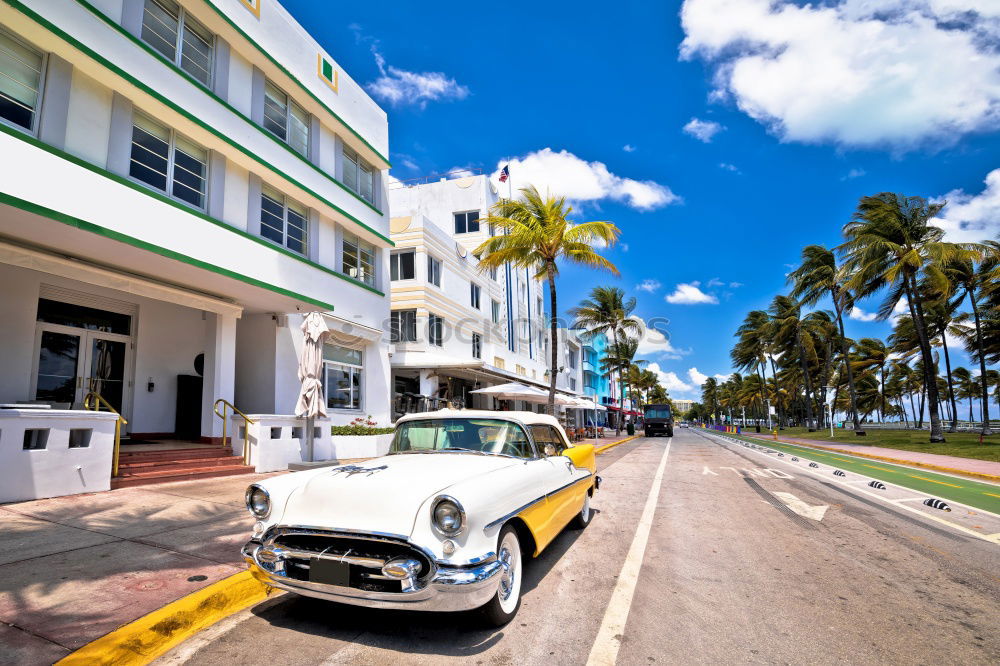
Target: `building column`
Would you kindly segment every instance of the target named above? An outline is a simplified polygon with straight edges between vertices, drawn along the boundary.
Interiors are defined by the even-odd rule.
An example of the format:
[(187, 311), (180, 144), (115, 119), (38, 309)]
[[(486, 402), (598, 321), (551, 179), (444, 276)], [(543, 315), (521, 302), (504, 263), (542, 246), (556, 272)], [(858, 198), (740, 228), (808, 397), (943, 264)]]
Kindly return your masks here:
[[(235, 388), (236, 343), (236, 316), (206, 313), (205, 348), (202, 419), (201, 431), (202, 437), (217, 441), (222, 437), (223, 421), (214, 413), (214, 403), (219, 397), (233, 403)], [(229, 432), (230, 437), (234, 434)]]

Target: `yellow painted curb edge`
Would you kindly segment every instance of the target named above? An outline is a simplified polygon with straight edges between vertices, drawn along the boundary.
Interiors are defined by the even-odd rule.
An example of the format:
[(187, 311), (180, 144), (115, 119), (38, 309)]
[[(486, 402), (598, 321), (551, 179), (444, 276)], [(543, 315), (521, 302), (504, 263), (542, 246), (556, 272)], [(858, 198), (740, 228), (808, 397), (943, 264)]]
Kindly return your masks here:
[(253, 578), (248, 570), (226, 578), (164, 606), (86, 645), (56, 662), (58, 666), (105, 664), (122, 665), (147, 664), (186, 639), (226, 617), (266, 599), (275, 590)]
[[(803, 443), (796, 441), (790, 441), (779, 438), (779, 441), (789, 444), (860, 457), (906, 466), (916, 467), (965, 476), (979, 478), (1000, 483), (1000, 476), (966, 470), (951, 468), (913, 461), (904, 460), (836, 448)], [(754, 435), (746, 435), (764, 441), (774, 441)]]
[(636, 435), (630, 436), (622, 439), (615, 442), (610, 443), (599, 448), (595, 449), (595, 453), (599, 454), (614, 447), (640, 437), (640, 435)]

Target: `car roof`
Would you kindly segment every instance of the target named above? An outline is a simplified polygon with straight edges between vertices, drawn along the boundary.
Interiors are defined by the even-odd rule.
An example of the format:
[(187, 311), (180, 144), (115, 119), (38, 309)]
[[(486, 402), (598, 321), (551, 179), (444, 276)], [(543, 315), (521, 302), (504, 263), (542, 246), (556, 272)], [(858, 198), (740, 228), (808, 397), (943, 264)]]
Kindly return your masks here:
[(398, 419), (396, 423), (400, 423), (418, 420), (440, 418), (485, 418), (514, 421), (527, 425), (550, 425), (562, 428), (558, 420), (550, 415), (526, 411), (499, 411), (464, 409), (459, 410), (453, 409), (443, 409), (435, 411), (406, 414)]

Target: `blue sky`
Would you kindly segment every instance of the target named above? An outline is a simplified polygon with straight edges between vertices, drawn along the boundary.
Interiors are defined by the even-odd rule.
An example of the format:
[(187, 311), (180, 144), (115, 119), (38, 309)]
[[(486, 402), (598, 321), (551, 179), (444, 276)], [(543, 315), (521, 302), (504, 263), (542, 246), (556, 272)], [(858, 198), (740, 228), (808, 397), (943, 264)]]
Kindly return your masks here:
[[(567, 267), (558, 282), (561, 311), (577, 302), (597, 283), (617, 284), (637, 298), (640, 317), (668, 319), (669, 342), (652, 338), (643, 349), (675, 397), (694, 397), (703, 376), (731, 372), (728, 355), (734, 331), (748, 310), (762, 307), (785, 288), (785, 276), (807, 243), (835, 245), (860, 196), (886, 191), (950, 199), (942, 223), (956, 241), (995, 237), (1000, 228), (1000, 8), (997, 0), (831, 0), (820, 7), (782, 0), (689, 0), (685, 2), (405, 3), (367, 5), (285, 0), (285, 6), (389, 113), (392, 175), (402, 180), (467, 167), (493, 173), (510, 158), (514, 187), (532, 182), (573, 198), (579, 219), (610, 219), (622, 229), (621, 243), (606, 253), (622, 270), (620, 278)], [(847, 329), (852, 338), (886, 334), (889, 324), (851, 318)]]

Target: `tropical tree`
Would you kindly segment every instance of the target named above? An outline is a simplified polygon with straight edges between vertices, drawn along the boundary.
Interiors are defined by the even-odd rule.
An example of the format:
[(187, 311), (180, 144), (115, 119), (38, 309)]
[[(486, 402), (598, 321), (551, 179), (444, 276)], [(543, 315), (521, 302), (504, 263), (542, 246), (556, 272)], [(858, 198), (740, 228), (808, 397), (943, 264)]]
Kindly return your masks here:
[(710, 377), (701, 385), (702, 395), (702, 405), (706, 415), (712, 418), (714, 423), (718, 424), (721, 415), (719, 411), (719, 403), (718, 382), (714, 377)]
[[(598, 286), (592, 289), (589, 297), (585, 299), (577, 306), (569, 310), (569, 314), (574, 318), (574, 328), (583, 328), (586, 337), (601, 334), (610, 335), (613, 347), (624, 337), (633, 334), (638, 335), (641, 331), (641, 323), (632, 314), (636, 306), (636, 298), (625, 299), (625, 291), (617, 287)], [(621, 418), (616, 420), (616, 434), (620, 434)], [(624, 403), (624, 392), (621, 398)]]
[[(624, 414), (625, 389), (629, 386), (629, 370), (634, 365), (644, 365), (648, 362), (644, 360), (636, 360), (635, 356), (638, 350), (639, 339), (626, 336), (606, 348), (604, 357), (601, 361), (601, 370), (606, 373), (614, 371), (619, 379), (621, 400), (620, 408)], [(619, 418), (619, 425), (623, 419)]]
[(884, 342), (877, 338), (861, 338), (857, 344), (857, 360), (852, 361), (853, 368), (862, 372), (871, 372), (877, 375), (879, 390), (878, 403), (877, 407), (880, 422), (884, 420), (886, 412), (886, 398), (885, 394), (886, 370), (889, 359), (889, 351)]
[(982, 397), (981, 386), (969, 370), (963, 367), (958, 367), (953, 370), (953, 375), (958, 386), (957, 396), (961, 399), (969, 400), (969, 419), (970, 425), (974, 421), (973, 408), (973, 401)]
[(480, 259), (480, 269), (485, 271), (506, 265), (533, 270), (537, 279), (547, 279), (549, 287), (551, 357), (548, 411), (554, 413), (556, 386), (559, 364), (556, 278), (559, 273), (559, 265), (564, 262), (606, 270), (618, 276), (618, 271), (614, 264), (594, 250), (595, 245), (610, 246), (617, 242), (621, 230), (605, 220), (576, 223), (568, 219), (573, 207), (567, 205), (564, 197), (542, 196), (534, 186), (520, 189), (521, 199), (504, 199), (495, 204), (484, 222), (499, 230), (499, 234), (484, 241), (474, 252)]
[(805, 413), (807, 429), (811, 432), (817, 430), (813, 414), (813, 389), (809, 364), (817, 359), (815, 339), (807, 333), (801, 314), (801, 309), (797, 301), (787, 296), (778, 295), (774, 298), (769, 310), (774, 326), (775, 344), (786, 354), (798, 359), (800, 366), (802, 383), (805, 394)]
[(937, 267), (961, 255), (959, 246), (943, 242), (944, 231), (929, 222), (945, 206), (944, 202), (932, 203), (921, 197), (907, 197), (884, 192), (877, 195), (862, 197), (853, 220), (844, 227), (845, 242), (839, 248), (846, 256), (845, 267), (848, 277), (843, 286), (860, 299), (887, 290), (877, 315), (886, 320), (904, 297), (912, 317), (924, 368), (930, 418), (930, 442), (945, 442), (938, 407), (939, 402), (929, 335), (916, 281), (923, 270), (934, 282), (942, 275)]
[[(791, 296), (796, 299), (803, 305), (814, 305), (825, 296), (829, 296), (834, 306), (835, 318), (838, 327), (841, 352), (845, 360), (850, 355), (850, 347), (845, 333), (842, 312), (853, 307), (852, 295), (843, 285), (845, 280), (843, 271), (838, 267), (834, 253), (821, 245), (809, 245), (802, 250), (802, 264), (788, 275), (788, 282), (793, 284)], [(857, 394), (853, 372), (850, 363), (845, 364), (850, 402), (850, 411), (855, 434), (863, 436), (865, 433), (860, 424), (857, 407)]]
[(766, 410), (766, 363), (769, 356), (771, 321), (767, 313), (762, 310), (754, 310), (749, 312), (736, 333), (738, 341), (731, 351), (731, 357), (734, 367), (741, 370), (754, 371), (760, 380), (757, 384), (760, 394), (762, 408)]

